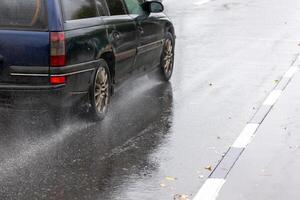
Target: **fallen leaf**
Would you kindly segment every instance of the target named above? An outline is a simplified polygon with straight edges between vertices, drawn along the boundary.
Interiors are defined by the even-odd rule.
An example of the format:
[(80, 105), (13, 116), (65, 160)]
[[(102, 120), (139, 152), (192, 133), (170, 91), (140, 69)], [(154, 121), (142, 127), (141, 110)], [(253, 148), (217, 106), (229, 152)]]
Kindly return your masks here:
[(166, 187), (166, 184), (162, 183), (159, 185), (162, 187)]
[(170, 176), (166, 176), (165, 179), (169, 181), (175, 181), (177, 179), (175, 178)]
[(209, 83), (209, 86), (213, 86), (213, 84), (211, 83)]
[(190, 200), (188, 195), (184, 194), (177, 194), (174, 196), (174, 200)]
[(212, 171), (212, 166), (211, 165), (207, 165), (209, 166), (205, 167), (206, 170)]

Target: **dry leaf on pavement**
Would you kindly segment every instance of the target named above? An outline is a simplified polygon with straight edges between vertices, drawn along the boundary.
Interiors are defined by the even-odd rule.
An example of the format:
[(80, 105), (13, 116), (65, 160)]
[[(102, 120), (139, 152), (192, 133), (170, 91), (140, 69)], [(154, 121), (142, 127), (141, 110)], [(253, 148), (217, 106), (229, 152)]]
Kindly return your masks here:
[(169, 181), (175, 181), (177, 179), (175, 178), (170, 176), (166, 176), (165, 179)]
[(212, 166), (211, 165), (207, 165), (209, 166), (205, 167), (206, 170), (212, 171)]
[(166, 184), (162, 183), (159, 185), (162, 187), (166, 187)]
[(174, 196), (174, 200), (190, 200), (188, 195), (182, 194), (177, 194)]

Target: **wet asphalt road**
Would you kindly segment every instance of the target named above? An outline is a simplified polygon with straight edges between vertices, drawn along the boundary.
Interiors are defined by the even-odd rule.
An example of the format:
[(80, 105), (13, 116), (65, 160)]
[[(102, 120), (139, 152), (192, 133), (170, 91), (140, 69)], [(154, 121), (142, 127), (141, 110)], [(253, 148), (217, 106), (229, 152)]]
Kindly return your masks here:
[(0, 144), (0, 199), (64, 199), (123, 200), (158, 199), (164, 200), (173, 199), (175, 194), (186, 194), (193, 197), (210, 173), (205, 167), (210, 165), (214, 168), (222, 156), (237, 137), (242, 129), (280, 78), (293, 62), (299, 54), (300, 29), (299, 14), (300, 3), (295, 0), (273, 0), (271, 5), (269, 0), (216, 0), (212, 1), (196, 0), (165, 0), (166, 12), (173, 20), (176, 28), (177, 38), (176, 56), (174, 76), (169, 85), (158, 80), (155, 73), (128, 81), (118, 91), (112, 102), (111, 110), (106, 120), (100, 123), (93, 123), (76, 116), (71, 117), (60, 128), (53, 124), (47, 111), (34, 111), (2, 110), (0, 114), (1, 139)]

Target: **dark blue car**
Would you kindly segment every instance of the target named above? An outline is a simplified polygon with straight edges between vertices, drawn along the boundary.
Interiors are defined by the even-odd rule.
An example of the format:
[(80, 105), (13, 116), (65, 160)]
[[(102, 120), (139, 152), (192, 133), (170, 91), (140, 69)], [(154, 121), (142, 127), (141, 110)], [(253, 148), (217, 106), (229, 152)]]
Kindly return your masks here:
[(10, 99), (12, 107), (16, 99), (20, 100), (18, 104), (45, 105), (55, 109), (87, 104), (91, 115), (95, 119), (102, 120), (105, 116), (114, 87), (130, 76), (135, 73), (144, 73), (160, 67), (163, 80), (169, 81), (173, 71), (175, 37), (173, 25), (166, 15), (162, 13), (164, 7), (160, 2), (137, 0), (2, 0), (0, 10), (0, 95), (4, 105), (4, 99)]

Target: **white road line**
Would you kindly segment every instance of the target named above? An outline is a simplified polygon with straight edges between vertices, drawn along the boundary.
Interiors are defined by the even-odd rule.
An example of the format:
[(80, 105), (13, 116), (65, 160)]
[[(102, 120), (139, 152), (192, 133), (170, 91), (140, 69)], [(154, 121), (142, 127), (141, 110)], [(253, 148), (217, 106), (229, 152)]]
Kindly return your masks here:
[(282, 90), (273, 90), (264, 102), (263, 105), (267, 106), (271, 106), (275, 104), (278, 99), (281, 95), (282, 94)]
[(285, 74), (284, 77), (287, 78), (292, 78), (295, 73), (297, 72), (298, 68), (297, 66), (295, 66), (291, 67)]
[(224, 183), (225, 183), (225, 179), (220, 179), (210, 178), (208, 179), (207, 179), (202, 187), (193, 199), (194, 200), (215, 200), (217, 197)]
[[(210, 178), (206, 180), (206, 181), (193, 199), (194, 200), (216, 200), (219, 194), (219, 193), (223, 186), (226, 181), (225, 179)], [(232, 147), (237, 148), (246, 148), (246, 147), (253, 139), (258, 128), (259, 128), (260, 124), (256, 123), (248, 123), (243, 130), (232, 146)], [(263, 106), (270, 106), (274, 105), (283, 92), (282, 90), (278, 90), (274, 89), (269, 95), (266, 99), (263, 104)], [(299, 57), (290, 69), (284, 74), (284, 78), (292, 78), (294, 75), (298, 70), (298, 66), (300, 66), (300, 57)]]
[(245, 148), (252, 140), (255, 134), (255, 133), (259, 126), (259, 124), (254, 123), (250, 123), (246, 125), (246, 126), (241, 133), (232, 146), (232, 147), (239, 148)]
[(211, 1), (212, 0), (201, 0), (199, 1), (194, 3), (194, 5), (200, 6), (207, 3)]

